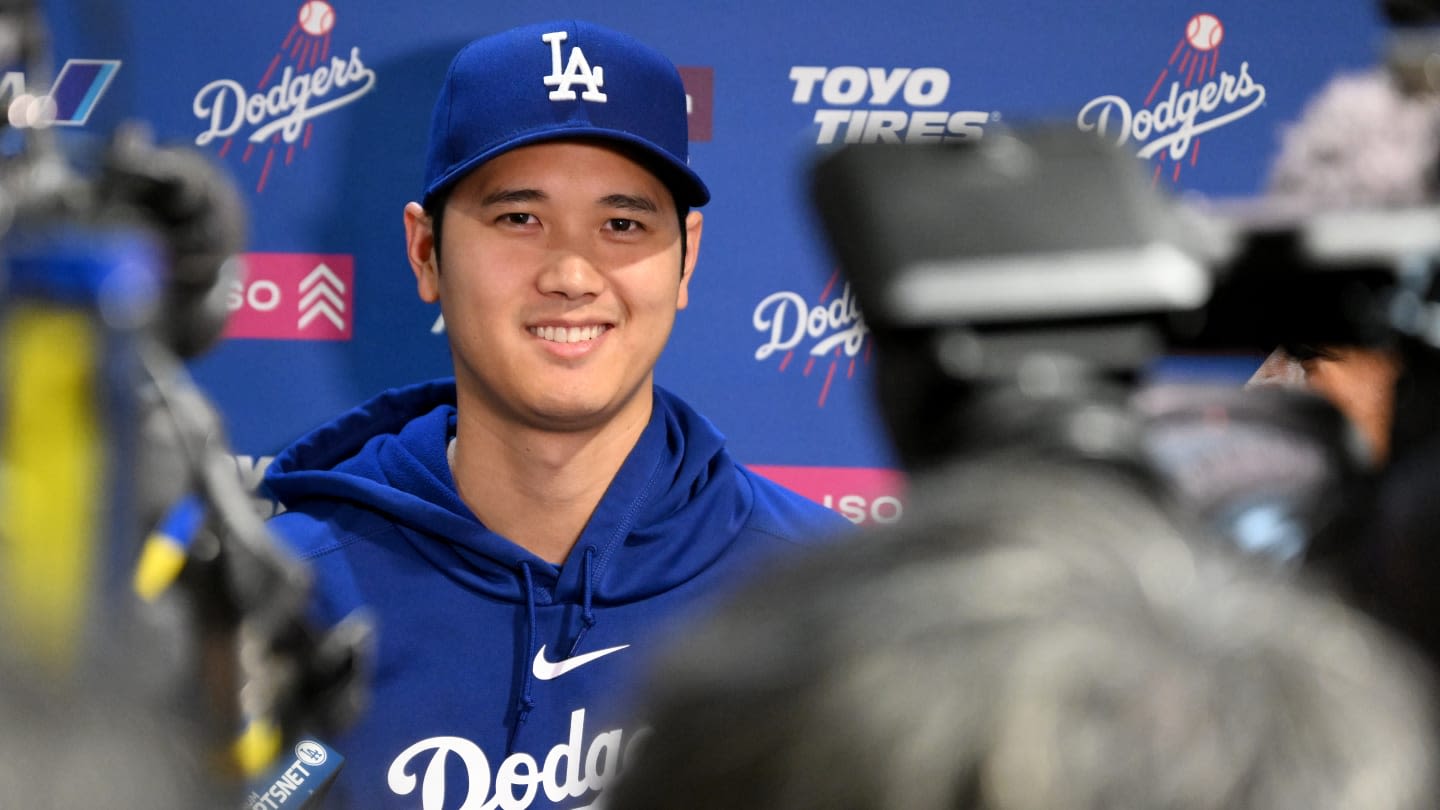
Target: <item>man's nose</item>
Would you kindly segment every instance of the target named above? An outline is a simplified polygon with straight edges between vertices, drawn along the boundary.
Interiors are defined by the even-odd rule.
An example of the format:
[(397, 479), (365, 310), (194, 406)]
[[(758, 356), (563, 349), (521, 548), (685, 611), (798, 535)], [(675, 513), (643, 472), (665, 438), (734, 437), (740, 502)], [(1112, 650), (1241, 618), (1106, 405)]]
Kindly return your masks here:
[(553, 252), (537, 281), (543, 293), (560, 295), (568, 299), (598, 295), (605, 289), (606, 278), (594, 262), (582, 251), (568, 247), (560, 247)]
[(1306, 375), (1302, 364), (1282, 348), (1276, 348), (1263, 362), (1246, 383), (1247, 387), (1261, 386), (1306, 387)]

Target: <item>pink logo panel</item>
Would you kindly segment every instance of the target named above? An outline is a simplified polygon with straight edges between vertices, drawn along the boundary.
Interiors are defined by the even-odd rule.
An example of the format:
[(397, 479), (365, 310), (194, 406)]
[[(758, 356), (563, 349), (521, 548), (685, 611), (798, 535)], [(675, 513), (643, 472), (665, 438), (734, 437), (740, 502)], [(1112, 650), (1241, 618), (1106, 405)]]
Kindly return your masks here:
[(894, 523), (903, 515), (906, 478), (901, 471), (878, 468), (775, 466), (747, 465), (752, 471), (838, 512), (858, 525)]
[(688, 108), (689, 138), (690, 142), (707, 142), (712, 141), (714, 96), (713, 84), (714, 80), (714, 69), (710, 67), (678, 67), (687, 96)]
[(232, 287), (227, 302), (231, 314), (225, 334), (227, 338), (340, 341), (351, 339), (353, 322), (354, 257), (342, 254), (246, 253), (244, 278)]

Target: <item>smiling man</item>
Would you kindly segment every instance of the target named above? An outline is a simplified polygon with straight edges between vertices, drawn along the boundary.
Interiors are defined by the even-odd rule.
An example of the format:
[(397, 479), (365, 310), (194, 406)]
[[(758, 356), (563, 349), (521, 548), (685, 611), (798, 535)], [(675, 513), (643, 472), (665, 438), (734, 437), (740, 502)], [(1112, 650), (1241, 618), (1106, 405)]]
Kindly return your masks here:
[(676, 68), (663, 55), (623, 34), (572, 20), (524, 27), (472, 42), (454, 60), (435, 106), (423, 197), (404, 209), (407, 250), (421, 299), (442, 306), (456, 376), (386, 393), (299, 440), (271, 465), (266, 486), (288, 510), (271, 525), (315, 567), (317, 620), (328, 624), (362, 608), (377, 621), (378, 643), (369, 710), (343, 737), (329, 741), (347, 762), (331, 797), (338, 807), (586, 807), (616, 774), (638, 732), (626, 715), (627, 684), (674, 624), (726, 591), (736, 579), (789, 549), (849, 527), (837, 514), (748, 472), (728, 455), (720, 432), (680, 399), (653, 384), (654, 366), (687, 299), (700, 245), (707, 188), (687, 163), (686, 97)]

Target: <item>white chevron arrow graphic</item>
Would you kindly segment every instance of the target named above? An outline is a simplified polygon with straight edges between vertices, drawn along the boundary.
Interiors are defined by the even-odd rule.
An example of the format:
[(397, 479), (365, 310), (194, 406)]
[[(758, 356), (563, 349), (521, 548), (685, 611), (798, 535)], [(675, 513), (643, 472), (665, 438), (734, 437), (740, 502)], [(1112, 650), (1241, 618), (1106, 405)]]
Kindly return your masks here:
[(314, 287), (301, 299), (299, 306), (302, 311), (306, 310), (319, 298), (326, 298), (337, 309), (342, 312), (346, 309), (342, 298), (333, 288), (327, 285), (322, 284)]
[(318, 316), (323, 315), (338, 329), (343, 331), (345, 327), (342, 317), (335, 309), (331, 307), (328, 301), (321, 300), (315, 306), (304, 313), (299, 321), (298, 328), (303, 330)]
[(309, 288), (322, 281), (328, 281), (331, 287), (341, 292), (346, 291), (346, 285), (326, 264), (320, 263), (300, 283), (299, 288), (302, 293)]
[(303, 330), (317, 318), (322, 315), (339, 330), (344, 331), (345, 325), (342, 314), (347, 310), (341, 294), (347, 289), (345, 284), (326, 264), (320, 263), (300, 282), (299, 288), (302, 296), (299, 306), (300, 314), (298, 329)]

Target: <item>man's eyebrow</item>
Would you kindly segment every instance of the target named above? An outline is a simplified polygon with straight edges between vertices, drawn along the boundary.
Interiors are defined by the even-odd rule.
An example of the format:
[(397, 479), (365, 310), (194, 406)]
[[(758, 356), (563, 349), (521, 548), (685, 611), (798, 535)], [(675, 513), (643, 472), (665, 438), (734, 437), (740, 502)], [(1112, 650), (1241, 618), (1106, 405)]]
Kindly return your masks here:
[(498, 204), (528, 203), (547, 200), (548, 196), (544, 191), (533, 189), (520, 188), (522, 189), (500, 189), (490, 193), (481, 198), (479, 202), (482, 207), (486, 207)]
[(618, 193), (605, 196), (598, 201), (598, 206), (650, 213), (659, 213), (659, 207), (655, 202), (647, 197)]

